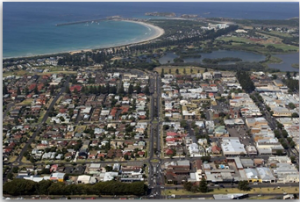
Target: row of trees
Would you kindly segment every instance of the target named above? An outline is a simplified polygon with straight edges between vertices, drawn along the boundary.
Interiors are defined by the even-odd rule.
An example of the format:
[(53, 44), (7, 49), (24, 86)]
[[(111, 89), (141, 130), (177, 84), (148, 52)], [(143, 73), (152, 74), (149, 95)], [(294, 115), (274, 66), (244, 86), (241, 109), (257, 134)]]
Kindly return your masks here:
[(198, 192), (200, 192), (205, 193), (209, 191), (209, 188), (208, 188), (206, 179), (203, 176), (201, 180), (199, 185), (198, 187), (195, 183), (189, 182), (185, 182), (184, 184), (184, 188), (188, 191), (195, 192), (193, 193)]
[(36, 194), (41, 195), (84, 195), (82, 194), (89, 195), (137, 195), (139, 196), (144, 195), (148, 188), (143, 182), (124, 183), (115, 181), (101, 182), (92, 185), (90, 184), (84, 185), (86, 184), (75, 184), (67, 185), (62, 182), (53, 182), (49, 180), (43, 180), (38, 183), (30, 180), (20, 179), (14, 179), (13, 181), (7, 182), (3, 185), (3, 193), (15, 196), (20, 195), (32, 195)]
[(249, 93), (255, 90), (255, 87), (253, 81), (252, 81), (248, 72), (241, 71), (237, 71), (237, 74), (236, 75), (239, 82), (244, 90)]

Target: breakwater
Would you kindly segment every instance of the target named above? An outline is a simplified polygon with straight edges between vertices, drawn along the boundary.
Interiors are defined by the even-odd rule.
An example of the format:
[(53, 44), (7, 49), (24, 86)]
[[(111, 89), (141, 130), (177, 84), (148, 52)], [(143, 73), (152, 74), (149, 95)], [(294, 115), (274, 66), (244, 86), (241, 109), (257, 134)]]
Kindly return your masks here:
[(64, 26), (76, 24), (91, 23), (95, 23), (103, 21), (114, 20), (122, 20), (124, 19), (119, 16), (111, 16), (113, 17), (109, 17), (98, 19), (91, 20), (77, 21), (73, 22), (59, 23), (55, 25), (58, 26)]

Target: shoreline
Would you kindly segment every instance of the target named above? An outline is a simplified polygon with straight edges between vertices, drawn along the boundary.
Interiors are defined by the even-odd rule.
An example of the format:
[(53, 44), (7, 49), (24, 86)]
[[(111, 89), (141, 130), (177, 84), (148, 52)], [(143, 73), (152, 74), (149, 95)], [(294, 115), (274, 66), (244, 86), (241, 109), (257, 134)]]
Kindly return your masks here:
[(76, 50), (72, 50), (60, 52), (49, 53), (32, 55), (28, 56), (24, 56), (8, 57), (3, 57), (3, 60), (9, 59), (28, 58), (34, 57), (51, 56), (61, 54), (66, 54), (68, 53), (72, 55), (77, 53), (86, 52), (91, 52), (95, 50), (105, 49), (114, 48), (120, 48), (125, 46), (129, 46), (141, 44), (152, 41), (153, 40), (158, 38), (164, 34), (166, 32), (162, 28), (149, 23), (145, 22), (130, 20), (118, 20), (121, 21), (139, 24), (149, 29), (151, 29), (155, 30), (155, 34), (144, 39), (139, 40), (134, 42), (117, 45), (110, 45), (96, 48), (82, 49)]

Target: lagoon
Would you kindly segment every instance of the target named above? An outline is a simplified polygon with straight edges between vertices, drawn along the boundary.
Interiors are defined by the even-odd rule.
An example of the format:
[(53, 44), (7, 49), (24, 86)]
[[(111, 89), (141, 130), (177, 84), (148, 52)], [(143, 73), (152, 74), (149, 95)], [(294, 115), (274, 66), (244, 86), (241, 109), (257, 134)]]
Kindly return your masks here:
[[(184, 63), (201, 63), (204, 58), (214, 59), (219, 58), (231, 57), (238, 58), (242, 59), (243, 62), (259, 62), (265, 60), (265, 56), (263, 55), (258, 54), (244, 51), (240, 51), (222, 50), (216, 50), (218, 51), (213, 51), (210, 53), (199, 53), (201, 56), (201, 58), (186, 58), (184, 59)], [(178, 57), (175, 53), (169, 52), (158, 60), (162, 64), (167, 64), (168, 62), (172, 63), (174, 59)], [(231, 62), (230, 61), (226, 62), (221, 62), (218, 64), (235, 64), (235, 62)]]
[(279, 58), (283, 61), (281, 63), (271, 64), (267, 65), (270, 67), (268, 68), (279, 69), (281, 71), (299, 72), (299, 68), (294, 68), (290, 65), (295, 64), (299, 64), (299, 54), (298, 52), (296, 53), (282, 54), (274, 55), (274, 56)]

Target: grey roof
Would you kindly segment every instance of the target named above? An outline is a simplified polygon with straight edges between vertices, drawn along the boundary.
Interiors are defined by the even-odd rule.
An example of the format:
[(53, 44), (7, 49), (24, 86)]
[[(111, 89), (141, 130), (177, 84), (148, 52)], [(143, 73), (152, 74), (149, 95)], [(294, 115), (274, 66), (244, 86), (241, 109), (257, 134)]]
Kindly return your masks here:
[(180, 160), (182, 161), (177, 161), (177, 165), (180, 166), (189, 166), (190, 165), (190, 161), (188, 160)]

